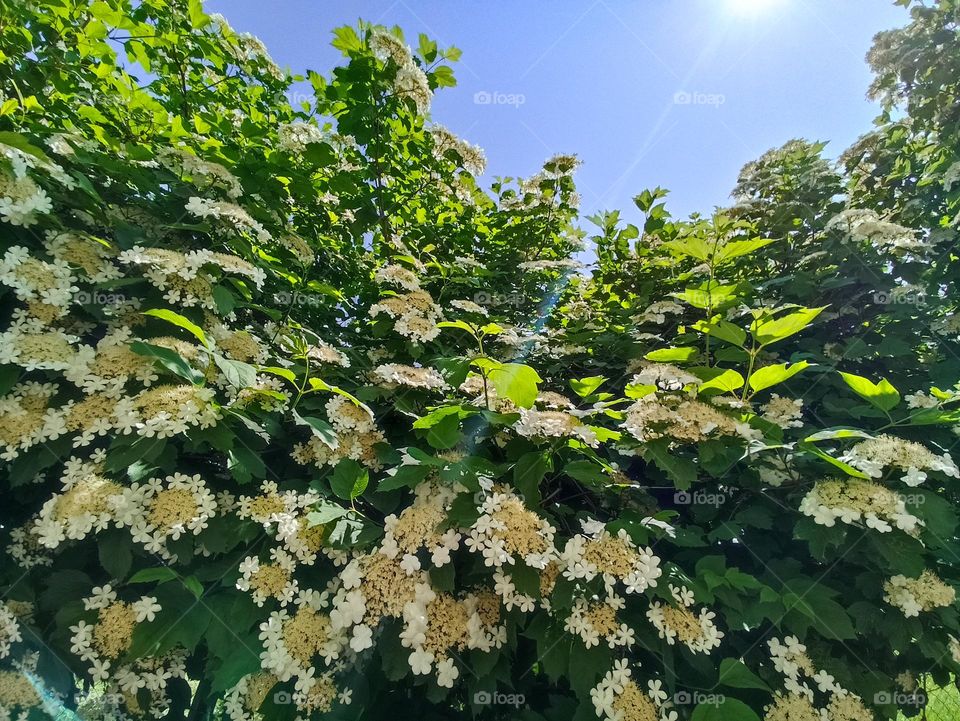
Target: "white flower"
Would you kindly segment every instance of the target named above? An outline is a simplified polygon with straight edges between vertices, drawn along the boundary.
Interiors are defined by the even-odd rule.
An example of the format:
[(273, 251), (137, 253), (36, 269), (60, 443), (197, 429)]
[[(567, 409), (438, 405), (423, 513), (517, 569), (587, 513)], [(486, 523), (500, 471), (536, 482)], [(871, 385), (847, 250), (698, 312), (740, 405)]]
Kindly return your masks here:
[(452, 688), (455, 680), (459, 677), (459, 670), (456, 666), (453, 658), (448, 658), (441, 661), (437, 664), (437, 682), (440, 687)]
[(350, 641), (350, 648), (358, 653), (373, 646), (372, 637), (372, 629), (368, 626), (360, 624), (354, 627), (352, 637)]
[(136, 613), (136, 618), (137, 622), (150, 621), (154, 621), (156, 612), (161, 611), (161, 606), (157, 603), (157, 599), (154, 597), (143, 596), (141, 600), (134, 603), (133, 608)]
[(415, 675), (425, 675), (430, 673), (434, 659), (434, 655), (423, 649), (418, 649), (410, 654), (408, 660), (411, 669)]

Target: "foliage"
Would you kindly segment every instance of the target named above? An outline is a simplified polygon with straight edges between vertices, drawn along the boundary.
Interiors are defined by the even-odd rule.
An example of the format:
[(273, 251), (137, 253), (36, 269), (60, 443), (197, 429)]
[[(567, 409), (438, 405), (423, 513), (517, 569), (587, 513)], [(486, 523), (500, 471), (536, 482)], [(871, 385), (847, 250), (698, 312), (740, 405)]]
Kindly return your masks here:
[[(917, 683), (946, 684), (959, 669), (957, 467), (949, 455), (960, 423), (957, 224), (960, 180), (954, 63), (958, 50), (955, 3), (913, 4), (910, 26), (879, 36), (871, 59), (885, 108), (876, 128), (833, 165), (819, 143), (792, 140), (743, 168), (731, 209), (685, 220), (670, 216), (662, 188), (637, 195), (643, 228), (623, 223), (615, 210), (593, 216), (594, 236), (577, 227), (576, 157), (555, 155), (533, 178), (498, 179), (488, 194), (477, 185), (484, 154), (427, 119), (433, 92), (453, 85), (457, 52), (421, 36), (412, 52), (400, 31), (363, 24), (333, 33), (345, 61), (329, 75), (293, 76), (277, 67), (257, 39), (237, 33), (194, 0), (0, 2), (0, 220), (3, 224), (0, 435), (4, 487), (0, 707), (11, 718), (42, 718), (69, 710), (81, 718), (386, 718), (402, 712), (424, 718), (858, 720), (918, 713)], [(593, 261), (585, 274), (571, 258), (587, 246)], [(289, 102), (307, 86), (311, 100)]]

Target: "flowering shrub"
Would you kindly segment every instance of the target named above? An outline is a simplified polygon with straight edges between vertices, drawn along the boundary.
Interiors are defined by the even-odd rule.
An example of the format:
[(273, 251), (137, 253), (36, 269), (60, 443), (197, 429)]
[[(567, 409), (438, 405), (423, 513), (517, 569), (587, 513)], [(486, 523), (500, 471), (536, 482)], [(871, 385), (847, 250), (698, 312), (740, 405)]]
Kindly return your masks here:
[[(293, 76), (276, 66), (263, 46), (190, 0), (39, 0), (4, 7), (0, 27), (0, 216), (2, 220), (0, 382), (4, 562), (0, 576), (0, 718), (227, 719), (388, 718), (398, 713), (434, 718), (860, 721), (918, 712), (926, 678), (941, 684), (960, 669), (956, 511), (958, 468), (950, 452), (960, 420), (955, 126), (935, 64), (960, 52), (930, 28), (950, 24), (950, 9), (915, 8), (912, 26), (878, 38), (876, 93), (907, 109), (852, 148), (839, 168), (821, 158), (822, 146), (795, 140), (743, 168), (733, 207), (710, 218), (672, 219), (659, 189), (637, 195), (645, 227), (624, 225), (615, 211), (594, 216), (595, 236), (576, 226), (575, 156), (555, 156), (533, 177), (477, 187), (483, 152), (426, 119), (434, 92), (451, 85), (458, 52), (421, 37), (414, 52), (399, 32), (366, 25), (333, 34), (345, 63), (330, 75)], [(573, 256), (590, 245), (591, 272), (579, 274)], [(305, 86), (313, 99), (293, 104), (286, 94)]]

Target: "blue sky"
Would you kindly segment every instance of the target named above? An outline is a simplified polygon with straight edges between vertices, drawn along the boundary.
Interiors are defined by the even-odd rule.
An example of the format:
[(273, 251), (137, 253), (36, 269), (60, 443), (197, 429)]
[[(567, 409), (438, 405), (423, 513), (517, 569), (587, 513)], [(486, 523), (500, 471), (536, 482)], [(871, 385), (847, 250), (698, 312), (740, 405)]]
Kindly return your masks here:
[(889, 0), (492, 0), (478, 2), (463, 0), (206, 0), (206, 10), (222, 13), (236, 29), (259, 35), (279, 63), (299, 72), (309, 68), (326, 74), (341, 58), (329, 45), (332, 28), (361, 19), (401, 27), (412, 44), (423, 31), (444, 46), (456, 45), (464, 51), (455, 68), (459, 86), (439, 92), (432, 108), (432, 118), (487, 151), (488, 175), (530, 175), (554, 152), (576, 152), (585, 163), (577, 177), (585, 213), (620, 207), (632, 221), (640, 217), (630, 199), (644, 188), (660, 185), (671, 190), (669, 208), (679, 216), (725, 204), (741, 165), (794, 136), (831, 141), (827, 151), (834, 156), (869, 128), (878, 108), (864, 98), (871, 77), (864, 58), (874, 32), (905, 24), (908, 14)]

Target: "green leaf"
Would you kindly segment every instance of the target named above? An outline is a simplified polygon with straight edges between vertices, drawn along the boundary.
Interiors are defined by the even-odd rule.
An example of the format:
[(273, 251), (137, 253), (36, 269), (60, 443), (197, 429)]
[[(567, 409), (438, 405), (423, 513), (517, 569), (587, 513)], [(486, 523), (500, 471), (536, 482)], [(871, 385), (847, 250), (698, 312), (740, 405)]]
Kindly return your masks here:
[(697, 469), (695, 464), (691, 461), (671, 453), (668, 439), (657, 439), (646, 444), (643, 450), (644, 458), (653, 462), (658, 467), (665, 472), (679, 490), (687, 490), (697, 478)]
[(499, 396), (511, 401), (521, 408), (529, 408), (534, 405), (538, 392), (538, 385), (542, 380), (536, 371), (528, 365), (515, 363), (503, 363), (491, 368), (488, 373), (489, 379), (493, 384)]
[(173, 324), (186, 330), (199, 340), (208, 349), (210, 345), (202, 329), (184, 316), (168, 309), (152, 309), (143, 312), (143, 315), (154, 317), (164, 320)]
[(432, 469), (427, 465), (411, 465), (398, 466), (395, 472), (380, 481), (377, 487), (377, 491), (384, 492), (406, 487), (414, 488), (428, 476)]
[(296, 383), (296, 376), (294, 372), (288, 369), (280, 367), (274, 367), (260, 367), (260, 372), (268, 373), (286, 379), (292, 383)]
[(602, 467), (591, 461), (585, 460), (577, 460), (566, 464), (563, 469), (563, 473), (573, 478), (582, 482), (594, 485), (602, 485), (607, 483), (609, 479), (603, 471)]
[(369, 482), (369, 472), (353, 459), (345, 458), (337, 464), (330, 479), (331, 488), (338, 497), (351, 501), (363, 494)]
[(699, 309), (717, 308), (731, 301), (737, 297), (739, 286), (730, 284), (724, 285), (712, 283), (686, 289), (682, 292), (671, 294), (675, 297)]
[(693, 328), (712, 337), (715, 337), (739, 347), (744, 347), (747, 335), (746, 331), (730, 322), (717, 316), (709, 321), (699, 321), (692, 325)]
[(804, 308), (787, 314), (777, 319), (759, 323), (754, 323), (751, 327), (751, 333), (761, 347), (769, 345), (785, 339), (799, 332), (808, 326), (826, 307), (815, 308)]
[(213, 360), (229, 384), (239, 389), (248, 388), (254, 386), (256, 382), (257, 371), (255, 367), (247, 363), (230, 359), (214, 352)]
[(736, 258), (753, 252), (774, 242), (774, 239), (753, 239), (749, 240), (732, 241), (725, 244), (721, 247), (714, 257), (714, 262), (715, 266), (719, 266)]
[(339, 440), (335, 431), (331, 425), (326, 421), (317, 417), (307, 416), (302, 416), (294, 410), (293, 417), (296, 424), (309, 427), (314, 436), (318, 438), (332, 450), (336, 450), (339, 445)]
[(741, 388), (744, 384), (744, 379), (740, 372), (730, 369), (698, 367), (689, 369), (692, 373), (704, 381), (698, 387), (698, 392), (703, 393), (706, 391), (731, 392)]
[(127, 583), (142, 583), (159, 582), (161, 583), (175, 579), (178, 577), (174, 569), (164, 566), (140, 570), (128, 579)]
[(315, 509), (307, 514), (308, 523), (311, 527), (325, 525), (332, 521), (346, 516), (350, 514), (351, 510), (322, 499), (315, 507)]
[(867, 480), (869, 476), (857, 469), (835, 458), (813, 444), (801, 442), (798, 447), (815, 455), (830, 464), (842, 470), (849, 476)]
[(592, 376), (580, 379), (571, 379), (569, 382), (570, 387), (577, 395), (584, 398), (594, 393), (607, 379), (602, 376)]
[(765, 366), (755, 369), (750, 376), (749, 380), (749, 384), (754, 393), (785, 381), (809, 367), (811, 364), (806, 361), (800, 361), (792, 364), (784, 363)]
[(153, 358), (160, 366), (195, 385), (201, 385), (204, 381), (204, 376), (190, 365), (182, 356), (170, 349), (145, 343), (141, 341), (133, 341), (130, 346), (131, 350), (139, 355)]
[(729, 697), (719, 697), (723, 698), (722, 702), (715, 704), (700, 704), (695, 708), (691, 717), (691, 721), (760, 721), (759, 716), (745, 703), (737, 699)]
[(528, 502), (539, 502), (540, 497), (539, 486), (544, 477), (553, 467), (551, 454), (539, 451), (532, 451), (525, 454), (518, 459), (513, 469), (514, 484), (518, 490)]
[(897, 406), (900, 400), (900, 395), (896, 388), (884, 378), (875, 384), (867, 378), (852, 373), (840, 372), (847, 385), (858, 395), (879, 409), (885, 412), (890, 410)]
[(660, 349), (649, 352), (644, 356), (647, 360), (655, 362), (682, 362), (689, 361), (696, 357), (699, 353), (698, 349), (690, 346), (678, 347)]
[(236, 298), (230, 290), (225, 287), (220, 285), (215, 285), (212, 290), (213, 297), (217, 310), (220, 315), (227, 315), (233, 311), (236, 306)]
[(719, 683), (726, 686), (736, 688), (749, 688), (760, 689), (770, 691), (769, 686), (755, 674), (743, 663), (739, 660), (731, 658), (721, 660), (720, 667)]

